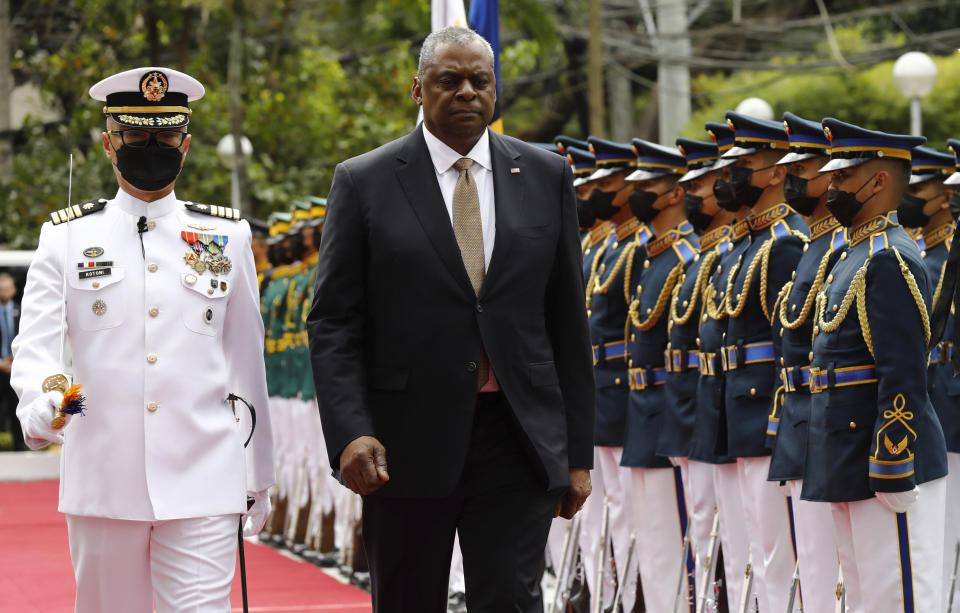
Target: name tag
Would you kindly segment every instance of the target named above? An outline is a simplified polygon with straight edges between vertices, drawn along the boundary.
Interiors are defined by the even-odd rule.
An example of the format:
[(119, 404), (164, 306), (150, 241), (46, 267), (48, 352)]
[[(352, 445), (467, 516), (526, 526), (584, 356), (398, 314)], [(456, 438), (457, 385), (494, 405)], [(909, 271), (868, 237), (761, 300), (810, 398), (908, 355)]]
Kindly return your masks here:
[(86, 279), (112, 275), (112, 268), (95, 268), (90, 270), (80, 271), (78, 274), (80, 280)]

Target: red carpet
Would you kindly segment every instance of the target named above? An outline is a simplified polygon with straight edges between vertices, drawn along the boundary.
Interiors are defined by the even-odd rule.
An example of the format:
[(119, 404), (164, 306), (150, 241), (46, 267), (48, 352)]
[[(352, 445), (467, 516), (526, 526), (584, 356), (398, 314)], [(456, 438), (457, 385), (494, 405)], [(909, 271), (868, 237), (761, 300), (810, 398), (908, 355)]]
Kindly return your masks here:
[[(0, 613), (72, 613), (75, 586), (69, 553), (65, 518), (57, 511), (58, 483), (54, 481), (35, 482), (0, 482)], [(322, 612), (366, 612), (371, 610), (369, 595), (351, 586), (342, 584), (313, 565), (289, 559), (271, 548), (247, 542), (245, 547), (248, 579), (248, 593), (251, 613)], [(242, 611), (238, 568), (232, 598), (234, 612)]]

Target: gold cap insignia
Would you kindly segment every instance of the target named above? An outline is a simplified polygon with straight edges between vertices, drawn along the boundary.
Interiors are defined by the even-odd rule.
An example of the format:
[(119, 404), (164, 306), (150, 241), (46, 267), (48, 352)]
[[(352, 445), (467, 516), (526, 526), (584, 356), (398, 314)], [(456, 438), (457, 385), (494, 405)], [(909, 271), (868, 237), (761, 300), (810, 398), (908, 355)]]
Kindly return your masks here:
[(153, 71), (144, 76), (141, 80), (140, 87), (142, 93), (145, 99), (151, 102), (157, 102), (163, 99), (168, 89), (168, 81), (165, 75), (161, 72), (157, 71)]

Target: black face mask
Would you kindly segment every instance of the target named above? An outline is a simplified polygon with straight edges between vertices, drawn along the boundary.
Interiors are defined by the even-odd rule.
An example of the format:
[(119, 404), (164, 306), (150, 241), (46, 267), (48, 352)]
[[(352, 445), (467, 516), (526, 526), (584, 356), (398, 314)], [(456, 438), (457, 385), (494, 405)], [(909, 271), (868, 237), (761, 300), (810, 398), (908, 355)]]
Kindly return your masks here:
[(771, 168), (772, 166), (765, 167), (760, 169), (752, 169), (740, 166), (732, 166), (730, 170), (731, 186), (735, 197), (742, 206), (752, 207), (756, 204), (763, 192), (764, 188), (753, 186), (751, 183), (753, 174), (758, 170), (762, 171)]
[(923, 209), (929, 201), (909, 194), (904, 194), (897, 209), (898, 219), (900, 225), (910, 228), (918, 228), (925, 227), (930, 221), (930, 216), (926, 214)]
[(839, 190), (829, 190), (826, 205), (828, 209), (837, 219), (840, 224), (846, 227), (851, 227), (854, 218), (864, 205), (868, 201), (874, 196), (872, 195), (862, 202), (857, 200), (856, 196), (868, 183), (874, 179), (876, 173), (865, 182), (854, 192), (850, 192)]
[(952, 194), (949, 200), (949, 207), (954, 220), (960, 219), (960, 192)]
[(713, 216), (703, 213), (703, 198), (689, 193), (685, 193), (682, 205), (687, 219), (698, 233), (704, 233), (713, 220)]
[(589, 205), (592, 209), (596, 218), (603, 220), (607, 220), (616, 214), (619, 209), (611, 204), (616, 196), (616, 192), (604, 192), (597, 189), (592, 192), (588, 201)]
[(723, 178), (717, 178), (713, 187), (713, 191), (719, 207), (730, 212), (737, 212), (742, 206), (734, 197), (731, 184)]
[(582, 229), (587, 229), (593, 226), (596, 220), (596, 216), (589, 201), (578, 198), (576, 202), (579, 227)]
[(659, 197), (663, 195), (655, 192), (635, 190), (629, 194), (628, 203), (631, 211), (638, 220), (643, 223), (650, 223), (661, 211), (655, 208), (654, 204)]
[(115, 150), (117, 158), (116, 165), (123, 179), (139, 190), (148, 191), (158, 191), (170, 185), (178, 176), (180, 172), (183, 158), (183, 153), (177, 148), (160, 148), (155, 141), (151, 140), (147, 147), (135, 149), (125, 145)]
[(807, 196), (806, 192), (809, 180), (790, 173), (785, 176), (784, 189), (785, 202), (801, 215), (808, 216), (812, 215), (820, 199), (820, 196)]

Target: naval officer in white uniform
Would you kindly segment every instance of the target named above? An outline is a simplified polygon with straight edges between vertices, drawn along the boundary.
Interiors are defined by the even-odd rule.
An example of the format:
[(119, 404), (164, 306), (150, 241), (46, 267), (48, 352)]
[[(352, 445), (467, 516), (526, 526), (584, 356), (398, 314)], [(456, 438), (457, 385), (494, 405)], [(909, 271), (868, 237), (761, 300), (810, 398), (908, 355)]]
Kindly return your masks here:
[[(105, 102), (106, 128), (101, 141), (121, 187), (114, 198), (81, 203), (53, 213), (41, 230), (38, 249), (28, 275), (22, 307), (21, 331), (15, 342), (12, 384), (21, 399), (17, 410), (27, 444), (34, 449), (53, 443), (63, 443), (59, 510), (66, 514), (77, 586), (76, 613), (148, 613), (229, 611), (229, 594), (235, 566), (238, 522), (243, 515), (246, 534), (258, 533), (270, 509), (266, 490), (275, 482), (263, 358), (263, 332), (249, 226), (234, 209), (179, 201), (173, 190), (190, 143), (188, 103), (203, 96), (203, 85), (188, 75), (166, 68), (146, 67), (113, 75), (90, 88), (92, 98)], [(44, 391), (45, 379), (62, 371), (61, 327), (73, 353), (73, 382), (81, 384), (86, 406), (84, 414), (68, 415), (66, 426), (59, 430), (50, 425), (65, 389)], [(259, 409), (254, 434), (245, 450), (253, 419), (241, 402), (233, 412), (227, 398), (233, 392)]]

